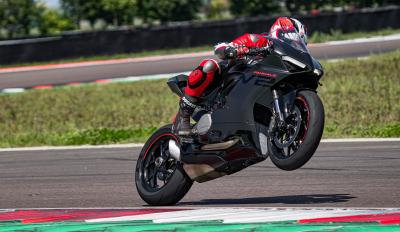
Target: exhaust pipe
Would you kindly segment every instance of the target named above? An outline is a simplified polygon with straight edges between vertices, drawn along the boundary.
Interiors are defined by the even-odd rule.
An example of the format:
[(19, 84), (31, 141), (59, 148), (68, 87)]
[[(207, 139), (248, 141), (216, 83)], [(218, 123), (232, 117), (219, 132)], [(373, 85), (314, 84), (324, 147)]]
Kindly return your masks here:
[(169, 152), (172, 157), (178, 161), (182, 160), (181, 159), (181, 152), (179, 147), (176, 142), (177, 141), (170, 139), (172, 140), (169, 140), (168, 146)]

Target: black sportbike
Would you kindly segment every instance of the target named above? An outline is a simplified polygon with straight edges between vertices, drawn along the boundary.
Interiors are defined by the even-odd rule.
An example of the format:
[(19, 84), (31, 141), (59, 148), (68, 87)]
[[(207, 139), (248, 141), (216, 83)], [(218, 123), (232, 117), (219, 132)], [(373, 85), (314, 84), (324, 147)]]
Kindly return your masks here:
[[(151, 205), (172, 205), (182, 199), (189, 190), (194, 181), (203, 182), (234, 173), (270, 157), (272, 161), (278, 168), (290, 171), (302, 167), (313, 155), (319, 144), (324, 129), (324, 110), (323, 105), (316, 91), (323, 73), (322, 65), (311, 56), (306, 46), (301, 40), (283, 38), (279, 39), (268, 38), (273, 44), (267, 48), (251, 49), (245, 62), (239, 62), (225, 71), (221, 83), (204, 97), (203, 104), (196, 109), (192, 117), (196, 122), (192, 128), (192, 137), (178, 137), (170, 124), (157, 130), (145, 144), (137, 161), (135, 177), (137, 190), (143, 200)], [(188, 76), (180, 75), (169, 79), (167, 83), (171, 90), (182, 97)]]

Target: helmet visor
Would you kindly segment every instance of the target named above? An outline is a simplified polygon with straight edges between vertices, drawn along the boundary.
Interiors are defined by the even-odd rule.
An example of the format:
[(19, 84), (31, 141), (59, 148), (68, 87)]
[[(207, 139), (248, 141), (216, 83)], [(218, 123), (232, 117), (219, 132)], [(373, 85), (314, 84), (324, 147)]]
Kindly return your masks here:
[(303, 52), (309, 53), (309, 51), (306, 45), (305, 37), (299, 34), (295, 28), (287, 29), (283, 28), (279, 28), (276, 30), (271, 32), (270, 35), (274, 38), (276, 38), (288, 44), (294, 48)]

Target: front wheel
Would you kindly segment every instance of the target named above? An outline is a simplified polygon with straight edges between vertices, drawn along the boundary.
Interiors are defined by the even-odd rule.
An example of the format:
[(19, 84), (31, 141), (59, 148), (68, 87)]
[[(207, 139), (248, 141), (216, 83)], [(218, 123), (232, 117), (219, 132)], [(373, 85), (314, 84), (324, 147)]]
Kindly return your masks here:
[(193, 183), (193, 182), (186, 174), (182, 167), (181, 163), (170, 156), (168, 149), (168, 143), (170, 139), (177, 141), (177, 137), (171, 133), (171, 125), (167, 125), (157, 130), (146, 143), (142, 149), (136, 165), (135, 179), (137, 191), (143, 200), (150, 205), (157, 206), (171, 205), (175, 204), (184, 197), (189, 190)]
[(285, 129), (275, 132), (274, 136), (269, 139), (268, 146), (271, 160), (278, 168), (289, 171), (297, 169), (301, 167), (308, 162), (315, 152), (320, 142), (322, 136), (324, 125), (324, 109), (321, 100), (315, 92), (308, 90), (303, 90), (298, 92), (295, 101), (293, 113), (287, 120), (287, 129)]

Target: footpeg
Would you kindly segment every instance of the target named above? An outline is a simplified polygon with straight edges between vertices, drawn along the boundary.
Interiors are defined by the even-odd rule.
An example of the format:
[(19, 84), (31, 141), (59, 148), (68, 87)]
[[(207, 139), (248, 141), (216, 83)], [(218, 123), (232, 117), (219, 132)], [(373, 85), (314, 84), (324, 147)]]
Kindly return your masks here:
[(183, 143), (193, 143), (194, 141), (194, 139), (189, 137), (180, 137), (180, 141)]

